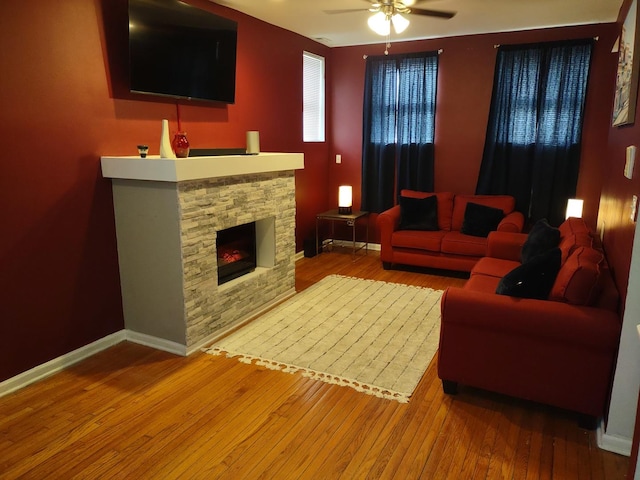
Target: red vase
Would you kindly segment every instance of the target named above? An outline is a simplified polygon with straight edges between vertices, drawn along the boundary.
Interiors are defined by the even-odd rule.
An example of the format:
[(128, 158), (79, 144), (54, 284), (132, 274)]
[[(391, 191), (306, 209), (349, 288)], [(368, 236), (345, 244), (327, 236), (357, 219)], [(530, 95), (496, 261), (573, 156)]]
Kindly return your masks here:
[(177, 158), (184, 158), (188, 157), (189, 153), (189, 149), (190, 145), (186, 136), (186, 132), (177, 132), (174, 137), (172, 143), (172, 147)]

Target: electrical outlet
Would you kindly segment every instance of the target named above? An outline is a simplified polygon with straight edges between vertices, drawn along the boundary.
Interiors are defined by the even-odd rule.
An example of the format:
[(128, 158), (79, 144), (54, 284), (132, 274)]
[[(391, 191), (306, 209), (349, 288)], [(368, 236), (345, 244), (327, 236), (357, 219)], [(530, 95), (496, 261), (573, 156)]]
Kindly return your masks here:
[(624, 176), (629, 179), (632, 179), (635, 160), (636, 152), (636, 146), (628, 146), (626, 149), (626, 159), (625, 163)]
[(341, 154), (336, 154), (336, 164), (340, 164), (342, 159), (341, 158)]

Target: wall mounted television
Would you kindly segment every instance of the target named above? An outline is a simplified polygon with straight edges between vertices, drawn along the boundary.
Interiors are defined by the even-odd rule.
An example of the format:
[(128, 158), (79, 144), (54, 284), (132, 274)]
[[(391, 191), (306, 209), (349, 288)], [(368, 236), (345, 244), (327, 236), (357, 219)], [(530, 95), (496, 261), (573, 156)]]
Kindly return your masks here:
[(131, 92), (172, 97), (180, 99), (200, 100), (227, 103), (235, 103), (236, 56), (237, 42), (237, 22), (189, 5), (177, 0), (128, 0), (129, 30), (129, 76)]

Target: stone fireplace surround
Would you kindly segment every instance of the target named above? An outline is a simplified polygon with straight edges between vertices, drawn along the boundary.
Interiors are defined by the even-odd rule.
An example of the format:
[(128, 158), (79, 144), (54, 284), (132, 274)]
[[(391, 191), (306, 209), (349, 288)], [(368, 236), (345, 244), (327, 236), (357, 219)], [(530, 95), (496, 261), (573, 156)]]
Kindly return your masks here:
[[(185, 355), (197, 350), (295, 292), (295, 170), (303, 167), (303, 154), (261, 154), (252, 156), (197, 157), (185, 159), (169, 159), (126, 157), (102, 157), (103, 176), (111, 178), (112, 182), (125, 328), (133, 340), (176, 353)], [(253, 272), (219, 286), (217, 280), (216, 231), (256, 221), (258, 268)]]

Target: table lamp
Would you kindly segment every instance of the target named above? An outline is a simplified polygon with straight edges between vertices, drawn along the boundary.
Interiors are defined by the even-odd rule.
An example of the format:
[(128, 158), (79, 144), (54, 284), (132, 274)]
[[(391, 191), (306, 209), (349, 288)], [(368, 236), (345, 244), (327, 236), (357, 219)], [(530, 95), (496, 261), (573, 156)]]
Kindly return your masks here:
[(339, 187), (338, 210), (339, 214), (352, 214), (352, 186), (343, 185)]
[(568, 199), (566, 213), (566, 220), (570, 217), (582, 218), (583, 202), (585, 202), (581, 199)]

